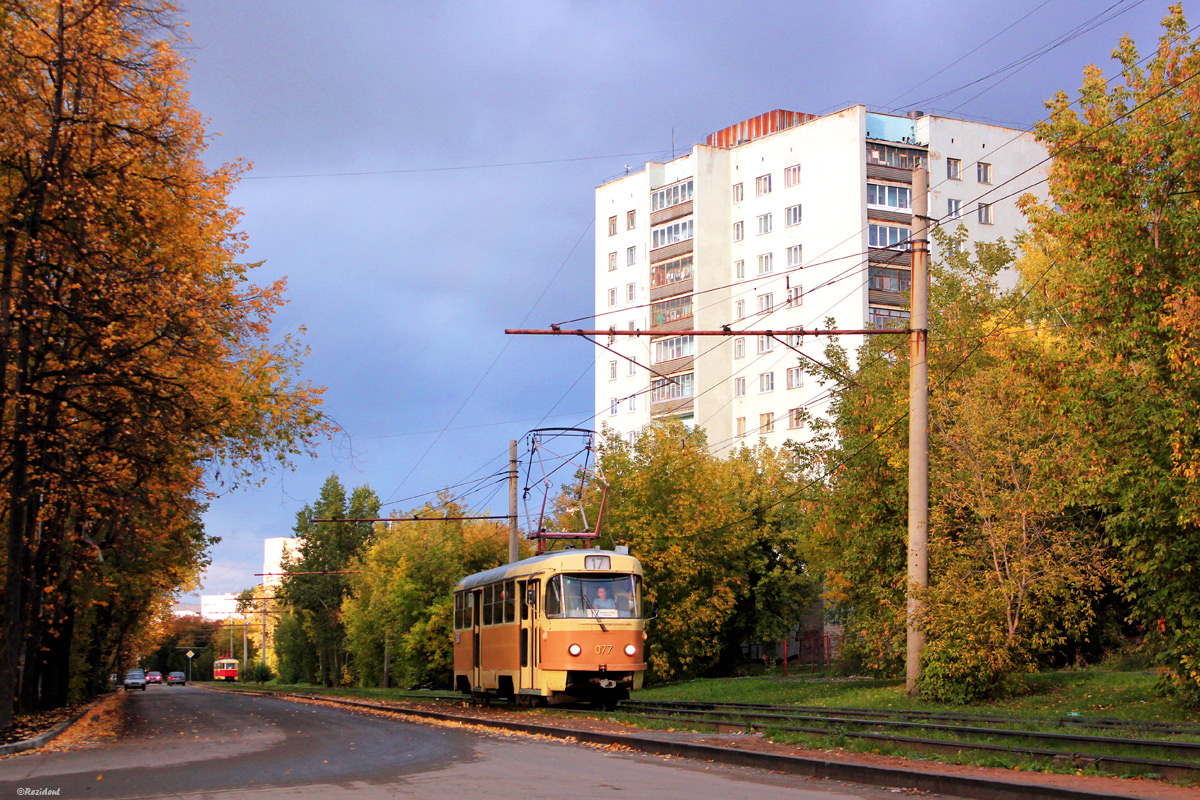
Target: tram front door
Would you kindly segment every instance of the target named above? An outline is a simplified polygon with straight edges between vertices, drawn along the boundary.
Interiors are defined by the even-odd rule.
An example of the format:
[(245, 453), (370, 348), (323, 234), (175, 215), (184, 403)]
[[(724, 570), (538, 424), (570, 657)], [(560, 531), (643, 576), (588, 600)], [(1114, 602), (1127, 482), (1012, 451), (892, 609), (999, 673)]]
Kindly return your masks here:
[(521, 599), (520, 631), (519, 635), (520, 677), (518, 691), (534, 689), (536, 685), (535, 673), (538, 656), (538, 603), (540, 580), (531, 580), (527, 582), (522, 581), (518, 583), (518, 595)]

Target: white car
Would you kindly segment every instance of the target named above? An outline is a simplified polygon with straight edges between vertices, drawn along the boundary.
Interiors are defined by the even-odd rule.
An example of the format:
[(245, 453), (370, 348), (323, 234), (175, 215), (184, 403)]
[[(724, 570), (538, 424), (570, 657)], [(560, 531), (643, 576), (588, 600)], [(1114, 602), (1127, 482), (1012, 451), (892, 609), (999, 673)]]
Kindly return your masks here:
[(124, 678), (123, 686), (125, 691), (132, 689), (146, 690), (147, 684), (145, 673), (139, 669), (134, 669), (127, 672)]

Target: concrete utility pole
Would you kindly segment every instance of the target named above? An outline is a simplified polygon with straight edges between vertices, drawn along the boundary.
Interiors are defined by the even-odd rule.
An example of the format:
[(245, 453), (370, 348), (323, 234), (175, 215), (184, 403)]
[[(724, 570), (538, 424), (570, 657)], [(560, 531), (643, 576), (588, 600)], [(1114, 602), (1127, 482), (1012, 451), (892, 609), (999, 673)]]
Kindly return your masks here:
[(910, 380), (908, 516), (908, 568), (906, 688), (910, 696), (918, 696), (917, 682), (920, 676), (920, 662), (925, 636), (917, 625), (923, 604), (919, 594), (928, 587), (928, 517), (929, 489), (928, 466), (928, 373), (927, 352), (928, 330), (928, 176), (927, 165), (923, 164), (913, 171), (911, 286), (911, 312), (909, 342)]
[(243, 617), (243, 649), (242, 653), (243, 657), (242, 661), (244, 665), (243, 669), (248, 671), (249, 667), (248, 648), (247, 649), (248, 639), (248, 622), (246, 617)]
[(519, 560), (518, 517), (518, 473), (517, 440), (510, 440), (509, 499), (509, 563), (513, 563)]

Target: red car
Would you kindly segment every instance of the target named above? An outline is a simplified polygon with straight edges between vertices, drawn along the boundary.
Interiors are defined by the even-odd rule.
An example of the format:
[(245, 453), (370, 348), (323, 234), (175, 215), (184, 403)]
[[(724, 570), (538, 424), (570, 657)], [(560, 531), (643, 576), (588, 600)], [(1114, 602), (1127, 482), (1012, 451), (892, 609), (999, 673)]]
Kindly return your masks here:
[(147, 672), (146, 679), (147, 684), (153, 683), (156, 684), (161, 684), (163, 681), (161, 673), (156, 671)]

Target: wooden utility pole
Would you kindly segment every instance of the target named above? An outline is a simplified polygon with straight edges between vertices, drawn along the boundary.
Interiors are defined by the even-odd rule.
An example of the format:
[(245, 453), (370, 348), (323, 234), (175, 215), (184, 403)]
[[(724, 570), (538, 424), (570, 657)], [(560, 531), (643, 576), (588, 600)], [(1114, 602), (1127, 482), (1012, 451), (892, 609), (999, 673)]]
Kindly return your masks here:
[(929, 489), (928, 466), (928, 372), (927, 351), (928, 329), (928, 275), (927, 264), (928, 242), (928, 170), (923, 162), (913, 173), (911, 284), (911, 312), (909, 342), (910, 391), (909, 435), (907, 617), (906, 689), (910, 696), (917, 696), (921, 657), (925, 636), (919, 625), (923, 601), (921, 596), (929, 583), (928, 558), (928, 519)]
[(509, 499), (509, 563), (514, 563), (519, 560), (518, 517), (518, 473), (517, 440), (510, 440)]

